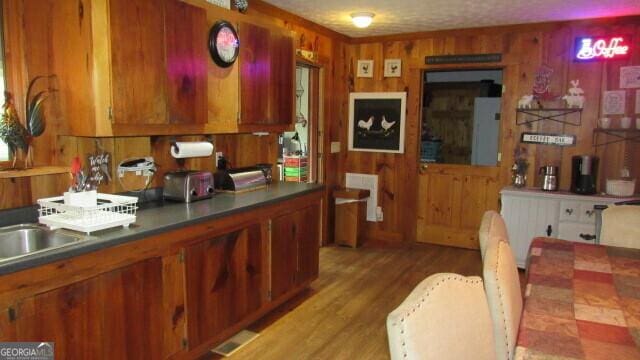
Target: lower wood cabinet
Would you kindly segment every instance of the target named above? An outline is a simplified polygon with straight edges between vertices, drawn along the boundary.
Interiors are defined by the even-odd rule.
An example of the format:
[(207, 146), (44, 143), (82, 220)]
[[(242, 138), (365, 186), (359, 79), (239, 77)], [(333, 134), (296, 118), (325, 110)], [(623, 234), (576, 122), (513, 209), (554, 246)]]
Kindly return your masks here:
[(276, 204), (175, 230), (159, 235), (0, 277), (0, 341), (54, 341), (56, 359), (126, 359), (196, 358), (292, 297), (317, 277), (321, 224), (320, 215), (322, 192), (318, 191)]
[(271, 242), (272, 246), (271, 261), (271, 299), (276, 299), (301, 284), (318, 277), (318, 261), (320, 234), (320, 206), (314, 205), (273, 218), (272, 223)]
[(162, 288), (162, 262), (160, 258), (152, 258), (95, 277), (20, 300), (16, 305), (8, 309), (9, 317), (3, 322), (2, 341), (51, 341), (55, 343), (55, 356), (59, 359), (107, 359), (142, 358), (153, 359), (162, 358), (163, 345)]
[(194, 244), (185, 249), (186, 288), (186, 300), (188, 315), (188, 340), (190, 348), (195, 347), (213, 338), (259, 309), (266, 301), (266, 293), (267, 278), (265, 269), (266, 251), (261, 225), (256, 223), (233, 232)]

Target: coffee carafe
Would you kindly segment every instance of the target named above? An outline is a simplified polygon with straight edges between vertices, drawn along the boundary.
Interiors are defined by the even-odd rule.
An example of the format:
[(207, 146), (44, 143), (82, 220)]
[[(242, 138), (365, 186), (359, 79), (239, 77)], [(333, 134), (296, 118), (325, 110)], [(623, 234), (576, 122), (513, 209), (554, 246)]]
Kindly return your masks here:
[(558, 187), (557, 188), (558, 180), (558, 166), (547, 165), (540, 168), (539, 174), (543, 176), (542, 186), (542, 190), (549, 191), (556, 191)]
[(597, 177), (598, 157), (589, 155), (572, 156), (572, 171), (571, 192), (579, 194), (587, 195), (596, 193), (596, 183)]

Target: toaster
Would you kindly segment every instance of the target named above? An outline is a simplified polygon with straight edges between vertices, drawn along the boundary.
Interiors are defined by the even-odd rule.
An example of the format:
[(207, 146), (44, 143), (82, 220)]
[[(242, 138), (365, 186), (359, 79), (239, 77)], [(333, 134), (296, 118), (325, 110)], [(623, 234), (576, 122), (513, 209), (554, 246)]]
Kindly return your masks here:
[(212, 172), (196, 171), (175, 171), (166, 173), (164, 177), (164, 182), (163, 197), (166, 199), (184, 202), (188, 203), (194, 201), (211, 198), (214, 193), (214, 180)]

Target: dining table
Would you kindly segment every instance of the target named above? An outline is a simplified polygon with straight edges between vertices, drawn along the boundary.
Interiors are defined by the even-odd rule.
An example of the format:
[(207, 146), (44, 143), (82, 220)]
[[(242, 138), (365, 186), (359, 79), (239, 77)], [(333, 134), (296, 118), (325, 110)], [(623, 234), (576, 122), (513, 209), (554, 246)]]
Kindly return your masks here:
[(515, 359), (640, 359), (640, 250), (600, 245), (549, 238), (535, 238), (530, 246), (525, 279), (523, 311), (519, 328), (515, 355)]

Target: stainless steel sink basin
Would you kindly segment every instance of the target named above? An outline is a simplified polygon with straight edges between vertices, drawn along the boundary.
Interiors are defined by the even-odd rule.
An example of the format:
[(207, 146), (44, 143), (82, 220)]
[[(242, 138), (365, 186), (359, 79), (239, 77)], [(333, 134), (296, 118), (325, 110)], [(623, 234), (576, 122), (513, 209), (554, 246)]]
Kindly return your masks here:
[(0, 261), (11, 259), (61, 247), (72, 244), (85, 239), (84, 235), (77, 235), (61, 230), (52, 231), (45, 227), (37, 224), (22, 224), (18, 225), (10, 226), (0, 228)]

